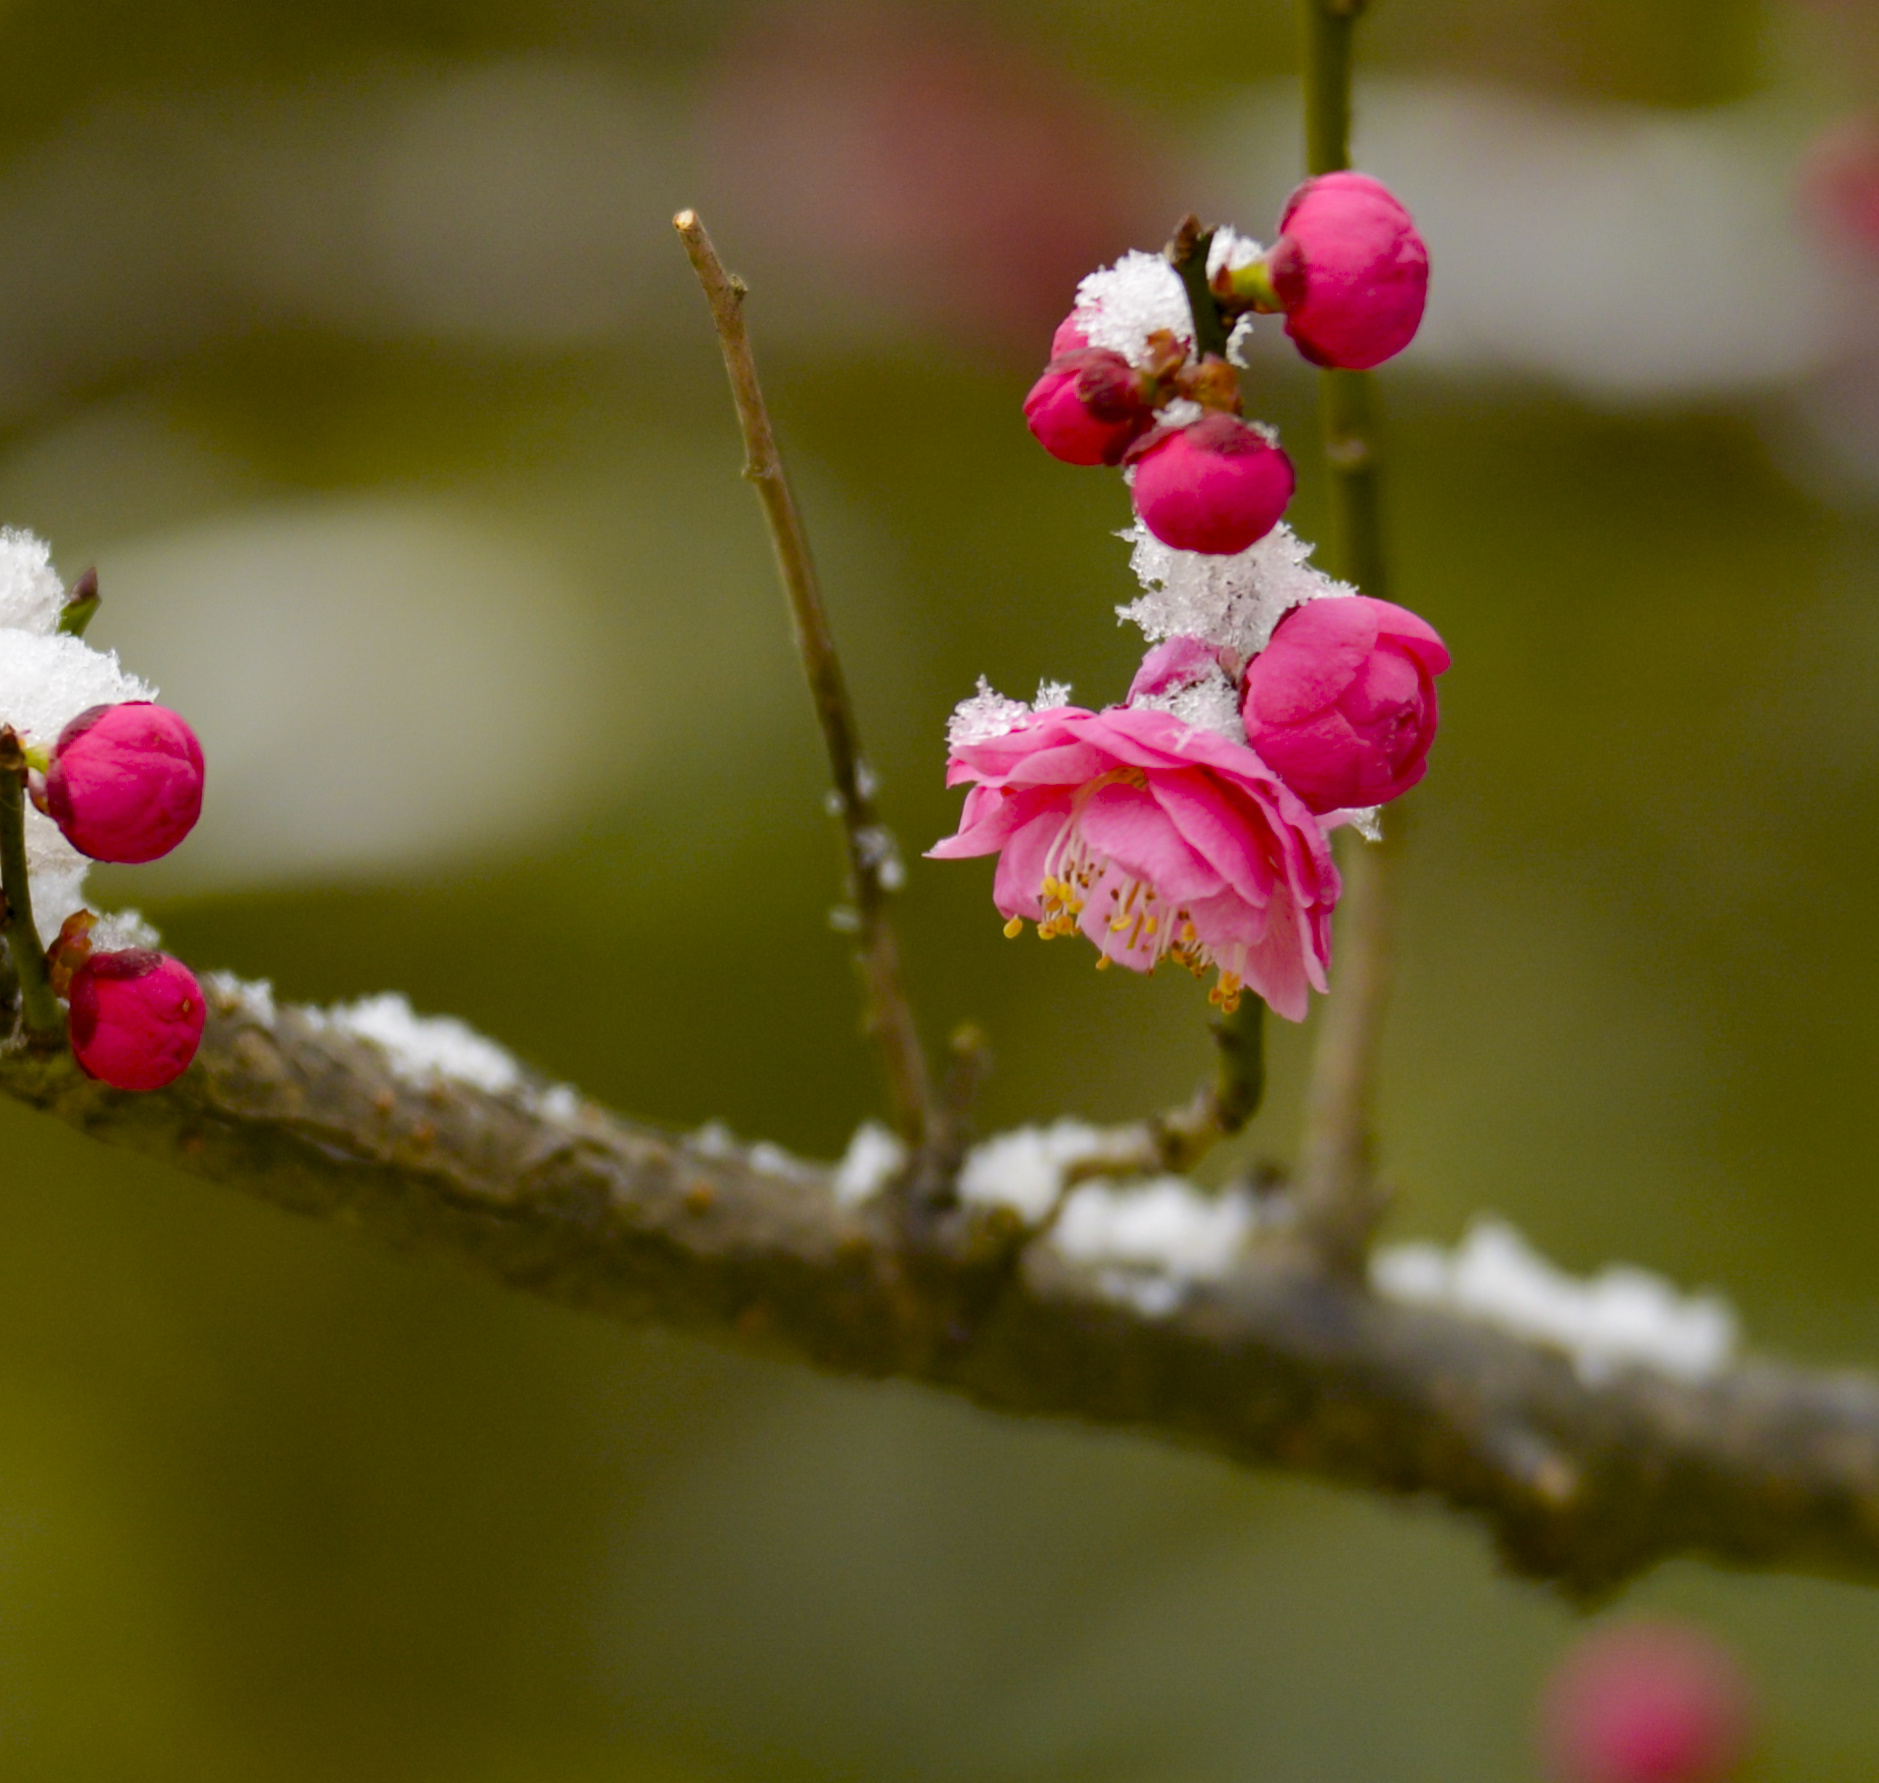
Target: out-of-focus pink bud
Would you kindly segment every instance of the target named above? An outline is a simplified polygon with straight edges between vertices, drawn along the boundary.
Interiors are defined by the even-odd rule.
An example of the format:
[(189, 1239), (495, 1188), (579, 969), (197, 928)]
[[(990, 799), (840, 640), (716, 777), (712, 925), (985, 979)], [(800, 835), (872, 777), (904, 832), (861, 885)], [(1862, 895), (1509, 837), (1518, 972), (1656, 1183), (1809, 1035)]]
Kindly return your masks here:
[(1174, 548), (1215, 555), (1240, 553), (1271, 530), (1284, 513), (1296, 486), (1292, 461), (1265, 433), (1230, 415), (1215, 411), (1184, 428), (1159, 428), (1138, 441), (1126, 456), (1135, 468), (1133, 492), (1137, 515), (1156, 537)]
[(1879, 256), (1879, 119), (1858, 116), (1833, 126), (1811, 147), (1802, 172), (1802, 195), (1807, 207), (1837, 244), (1850, 247), (1865, 255)]
[(1114, 352), (1084, 347), (1054, 359), (1027, 396), (1023, 410), (1032, 433), (1054, 457), (1078, 465), (1119, 464), (1129, 445), (1153, 424), (1153, 412), (1142, 396), (1139, 377), (1125, 358)]
[(1393, 603), (1357, 596), (1315, 599), (1295, 608), (1279, 624), (1268, 647), (1252, 660), (1246, 674), (1242, 711), (1249, 744), (1316, 813), (1373, 806), (1399, 796), (1422, 779), (1439, 720), (1435, 678), (1450, 667), (1450, 654), (1435, 630), (1417, 616)]
[(1671, 1623), (1639, 1623), (1599, 1631), (1582, 1643), (1553, 1674), (1543, 1695), (1540, 1732), (1544, 1759), (1553, 1783), (1722, 1783), (1736, 1772), (1749, 1746), (1754, 1716), (1752, 1687), (1735, 1657), (1696, 1627)]
[(172, 1082), (185, 1071), (197, 1052), (205, 1022), (206, 1008), (199, 982), (182, 962), (156, 951), (133, 949), (92, 955), (73, 974), (70, 991), (70, 1036), (75, 1057), (85, 1073), (120, 1090), (152, 1091)]
[(72, 720), (57, 739), (45, 777), (44, 807), (79, 851), (99, 861), (144, 863), (167, 854), (191, 831), (201, 813), (205, 759), (191, 727), (174, 711), (146, 701), (93, 707)]
[(1425, 306), (1429, 272), (1427, 249), (1409, 213), (1381, 182), (1360, 173), (1334, 172), (1306, 181), (1289, 200), (1269, 262), (1271, 284), (1286, 314), (1286, 331), (1307, 359), (1321, 366), (1368, 370), (1399, 352), (1414, 338)]

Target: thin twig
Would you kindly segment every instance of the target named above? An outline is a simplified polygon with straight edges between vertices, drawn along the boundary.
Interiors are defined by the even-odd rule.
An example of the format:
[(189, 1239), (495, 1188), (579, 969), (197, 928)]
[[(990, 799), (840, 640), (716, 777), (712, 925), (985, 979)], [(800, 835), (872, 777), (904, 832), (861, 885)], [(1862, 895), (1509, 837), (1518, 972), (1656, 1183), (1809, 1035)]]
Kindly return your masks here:
[(892, 836), (879, 821), (856, 723), (803, 524), (787, 480), (762, 391), (742, 311), (747, 287), (727, 271), (699, 217), (688, 208), (673, 218), (709, 306), (720, 344), (746, 448), (745, 476), (755, 487), (762, 504), (781, 581), (790, 607), (795, 639), (823, 735), (846, 839), (857, 931), (857, 961), (865, 988), (865, 1024), (879, 1051), (894, 1124), (911, 1147), (922, 1147), (936, 1130), (931, 1083), (905, 987), (887, 903), (902, 871)]
[[(1401, 813), (1393, 812), (1391, 841), (1369, 845), (1353, 838), (1342, 849), (1345, 884), (1337, 927), (1334, 989), (1322, 1013), (1312, 1063), (1297, 1185), (1301, 1231), (1333, 1266), (1357, 1269), (1383, 1206), (1372, 1176), (1374, 1086), (1390, 978), (1394, 862), (1401, 849)], [(1320, 417), (1331, 510), (1331, 568), (1374, 598), (1387, 598), (1387, 575), (1372, 378), (1370, 373), (1328, 369), (1320, 373)], [(1313, 176), (1349, 167), (1352, 35), (1362, 0), (1299, 0), (1303, 44), (1307, 159)]]
[(24, 834), (25, 758), (17, 735), (10, 726), (0, 728), (0, 890), (3, 894), (4, 914), (0, 919), (19, 992), (20, 1012), (27, 1036), (41, 1045), (63, 1041), (65, 1024), (58, 1000), (51, 988), (46, 957), (34, 919)]

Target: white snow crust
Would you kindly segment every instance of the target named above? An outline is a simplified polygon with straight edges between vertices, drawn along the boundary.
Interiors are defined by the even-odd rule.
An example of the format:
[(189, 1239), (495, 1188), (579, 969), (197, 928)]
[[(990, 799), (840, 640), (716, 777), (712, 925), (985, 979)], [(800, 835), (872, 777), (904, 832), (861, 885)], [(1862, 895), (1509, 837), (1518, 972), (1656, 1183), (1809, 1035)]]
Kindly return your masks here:
[(1192, 634), (1248, 660), (1264, 647), (1284, 614), (1307, 600), (1351, 596), (1357, 591), (1309, 564), (1312, 548), (1282, 522), (1241, 554), (1213, 555), (1178, 550), (1155, 538), (1138, 522), (1118, 535), (1132, 545), (1131, 566), (1146, 591), (1133, 602), (1117, 609), (1118, 618), (1138, 625), (1151, 642)]
[(962, 1200), (971, 1204), (1008, 1206), (1029, 1222), (1040, 1221), (1051, 1211), (1063, 1189), (1065, 1172), (1070, 1166), (1101, 1153), (1108, 1141), (1103, 1129), (1066, 1117), (1046, 1127), (1027, 1126), (1004, 1133), (975, 1147), (966, 1157), (957, 1185)]
[(835, 1199), (845, 1205), (854, 1205), (868, 1200), (881, 1190), (905, 1164), (907, 1157), (906, 1147), (899, 1137), (879, 1121), (868, 1120), (857, 1128), (835, 1173), (832, 1184)]
[(1716, 1293), (1685, 1295), (1664, 1278), (1634, 1265), (1612, 1264), (1587, 1279), (1572, 1276), (1541, 1256), (1509, 1223), (1481, 1217), (1452, 1252), (1430, 1243), (1408, 1243), (1381, 1250), (1372, 1258), (1371, 1279), (1376, 1291), (1403, 1302), (1446, 1308), (1567, 1352), (1581, 1380), (1596, 1385), (1626, 1367), (1646, 1367), (1682, 1380), (1705, 1380), (1730, 1364), (1739, 1344), (1739, 1323), (1733, 1308)]
[(329, 1009), (307, 1011), (308, 1018), (319, 1028), (375, 1043), (385, 1053), (395, 1075), (407, 1083), (427, 1087), (443, 1081), (459, 1082), (495, 1095), (511, 1092), (521, 1086), (521, 1069), (510, 1054), (454, 1016), (417, 1016), (402, 993), (388, 992)]
[(1111, 266), (1089, 274), (1080, 282), (1073, 313), (1091, 345), (1121, 354), (1135, 365), (1145, 364), (1149, 335), (1165, 330), (1191, 342), (1193, 334), (1192, 316), (1181, 277), (1161, 254), (1132, 250)]

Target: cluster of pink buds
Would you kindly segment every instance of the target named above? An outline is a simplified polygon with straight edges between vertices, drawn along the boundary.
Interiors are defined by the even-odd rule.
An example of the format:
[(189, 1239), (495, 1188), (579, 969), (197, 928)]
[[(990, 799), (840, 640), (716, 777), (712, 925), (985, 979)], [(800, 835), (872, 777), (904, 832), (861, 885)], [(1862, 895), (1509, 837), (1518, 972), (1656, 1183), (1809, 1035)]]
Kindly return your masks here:
[[(139, 918), (98, 918), (80, 902), (83, 860), (143, 864), (170, 853), (193, 829), (202, 808), (205, 760), (197, 737), (179, 714), (140, 695), (149, 691), (81, 640), (98, 602), (93, 575), (62, 597), (41, 543), (26, 534), (0, 531), (0, 712), (0, 771), (13, 779), (8, 874), (24, 861), (28, 897), (4, 912), (30, 1033), (56, 1032), (57, 998), (68, 1004), (66, 1027), (77, 1064), (90, 1076), (118, 1089), (148, 1092), (174, 1081), (193, 1061), (204, 1027), (207, 1003), (188, 967), (137, 942), (152, 938)], [(26, 918), (34, 908), (60, 929), (42, 957)], [(66, 717), (88, 692), (97, 703)], [(38, 815), (23, 810), (22, 785)]]
[(1160, 258), (1136, 253), (1082, 282), (1076, 307), (1054, 335), (1051, 362), (1024, 402), (1028, 426), (1048, 451), (1068, 464), (1126, 466), (1139, 519), (1162, 542), (1179, 549), (1214, 555), (1239, 554), (1279, 523), (1294, 493), (1294, 468), (1270, 428), (1244, 418), (1234, 343), (1256, 313), (1283, 313), (1286, 332), (1306, 359), (1322, 367), (1369, 370), (1407, 347), (1421, 321), (1428, 283), (1428, 255), (1410, 214), (1382, 184), (1366, 175), (1341, 171), (1309, 180), (1292, 196), (1281, 218), (1279, 237), (1269, 252), (1225, 229), (1203, 234), (1191, 218)]
[[(28, 747), (32, 799), (82, 855), (107, 863), (146, 863), (169, 853), (189, 834), (200, 816), (204, 781), (204, 756), (192, 728), (174, 711), (149, 701), (128, 701), (89, 708), (67, 723), (44, 756)], [(181, 961), (145, 948), (93, 951), (91, 914), (83, 910), (68, 918), (48, 954), (54, 988), (68, 998), (70, 1039), (75, 1059), (88, 1075), (122, 1090), (153, 1091), (178, 1078), (195, 1057), (207, 1015), (200, 983)]]
[(1029, 921), (1045, 939), (1081, 932), (1099, 951), (1099, 964), (1151, 972), (1164, 960), (1217, 977), (1211, 1000), (1230, 1012), (1247, 989), (1294, 1021), (1327, 984), (1333, 911), (1341, 890), (1328, 835), (1349, 822), (1374, 835), (1376, 809), (1421, 781), (1440, 719), (1435, 682), (1451, 659), (1437, 631), (1411, 612), (1330, 579), (1283, 523), (1294, 471), (1269, 431), (1240, 417), (1237, 363), (1205, 349), (1210, 338), (1231, 341), (1256, 310), (1283, 310), (1292, 340), (1317, 364), (1369, 367), (1406, 346), (1421, 316), (1428, 258), (1408, 214), (1378, 182), (1344, 173), (1310, 181), (1291, 200), (1270, 254), (1224, 229), (1205, 236), (1190, 218), (1164, 256), (1136, 253), (1086, 279), (1025, 410), (1032, 431), (1061, 459), (1129, 466), (1137, 515), (1133, 566), (1146, 592), (1121, 614), (1141, 625), (1152, 644), (1122, 704), (1095, 711), (1070, 704), (1066, 687), (1046, 685), (1031, 704), (1004, 698), (986, 687), (959, 707), (949, 731), (949, 783), (970, 785), (958, 830), (930, 852), (939, 859), (998, 854), (993, 897), (1013, 936)]

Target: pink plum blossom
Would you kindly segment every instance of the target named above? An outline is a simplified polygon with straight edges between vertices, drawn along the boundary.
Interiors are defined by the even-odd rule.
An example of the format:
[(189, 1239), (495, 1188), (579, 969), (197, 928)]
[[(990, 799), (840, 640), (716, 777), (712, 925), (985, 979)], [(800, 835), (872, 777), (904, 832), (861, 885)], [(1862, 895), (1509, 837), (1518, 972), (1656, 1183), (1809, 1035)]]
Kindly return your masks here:
[(993, 897), (1013, 936), (1028, 918), (1046, 939), (1081, 930), (1107, 962), (1145, 973), (1167, 958), (1199, 974), (1211, 968), (1219, 974), (1211, 1000), (1230, 1011), (1248, 988), (1289, 1019), (1303, 1019), (1310, 989), (1324, 990), (1339, 881), (1323, 828), (1260, 758), (1240, 744), (1160, 710), (1139, 706), (1093, 711), (1067, 706), (1031, 714), (1003, 734), (953, 744), (947, 783), (971, 783), (958, 831), (928, 852), (942, 860), (998, 853)]
[(145, 700), (92, 707), (68, 722), (56, 741), (44, 779), (43, 806), (76, 849), (96, 860), (126, 863), (148, 862), (168, 853), (191, 831), (201, 812), (204, 777), (203, 753), (191, 727), (173, 711)]
[(187, 967), (172, 957), (143, 948), (93, 954), (76, 969), (70, 987), (70, 1036), (75, 1057), (86, 1074), (121, 1090), (148, 1091), (163, 1087), (181, 1075), (193, 1060), (205, 1025), (206, 1007), (199, 983)]
[(1269, 262), (1271, 283), (1287, 316), (1286, 331), (1307, 359), (1321, 366), (1368, 370), (1399, 352), (1415, 337), (1425, 306), (1429, 269), (1427, 250), (1410, 214), (1380, 181), (1356, 172), (1334, 172), (1306, 181), (1289, 200)]
[(1439, 720), (1435, 678), (1450, 667), (1450, 654), (1437, 633), (1418, 616), (1389, 602), (1357, 596), (1311, 600), (1288, 613), (1246, 672), (1242, 710), (1248, 743), (1316, 813), (1376, 805), (1400, 796), (1422, 779)]
[(1578, 1647), (1548, 1681), (1541, 1708), (1541, 1742), (1549, 1776), (1557, 1783), (1719, 1783), (1735, 1774), (1747, 1751), (1753, 1724), (1752, 1689), (1738, 1662), (1724, 1647), (1696, 1627), (1652, 1621), (1598, 1631)]
[(1295, 489), (1295, 473), (1290, 459), (1265, 432), (1223, 412), (1212, 411), (1186, 427), (1160, 427), (1134, 444), (1127, 456), (1135, 471), (1133, 490), (1136, 511), (1149, 531), (1171, 547), (1212, 555), (1237, 555), (1270, 531), (1282, 517)]
[(1055, 357), (1025, 399), (1024, 410), (1031, 431), (1050, 454), (1062, 461), (1079, 465), (1118, 464), (1129, 446), (1153, 424), (1153, 411), (1144, 399), (1138, 374), (1120, 354), (1086, 347)]

